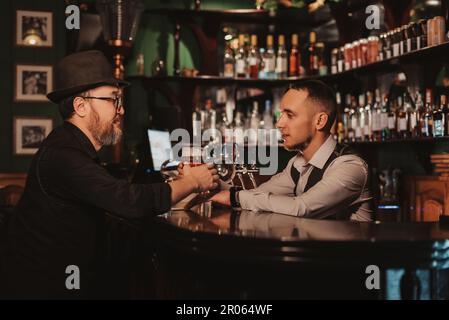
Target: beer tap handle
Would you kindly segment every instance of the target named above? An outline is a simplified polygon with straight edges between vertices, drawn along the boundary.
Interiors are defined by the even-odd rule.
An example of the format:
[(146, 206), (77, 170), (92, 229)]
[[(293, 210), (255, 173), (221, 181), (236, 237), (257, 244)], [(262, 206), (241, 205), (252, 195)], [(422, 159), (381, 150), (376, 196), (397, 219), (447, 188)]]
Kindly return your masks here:
[(248, 172), (248, 175), (252, 183), (254, 188), (257, 188), (257, 184), (255, 180), (254, 176), (252, 172)]
[(241, 183), (243, 190), (246, 190), (245, 185), (243, 179), (242, 173), (240, 172), (238, 172), (237, 175)]

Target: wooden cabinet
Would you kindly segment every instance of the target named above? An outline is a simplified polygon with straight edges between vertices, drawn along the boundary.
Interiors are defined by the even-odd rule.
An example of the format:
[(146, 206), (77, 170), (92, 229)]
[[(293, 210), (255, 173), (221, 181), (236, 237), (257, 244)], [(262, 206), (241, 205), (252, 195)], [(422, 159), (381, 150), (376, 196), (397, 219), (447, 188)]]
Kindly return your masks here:
[(406, 216), (404, 218), (405, 221), (417, 221), (422, 222), (439, 221), (440, 215), (449, 215), (449, 182), (440, 180), (439, 176), (411, 176), (406, 178), (406, 198), (407, 198), (404, 211)]

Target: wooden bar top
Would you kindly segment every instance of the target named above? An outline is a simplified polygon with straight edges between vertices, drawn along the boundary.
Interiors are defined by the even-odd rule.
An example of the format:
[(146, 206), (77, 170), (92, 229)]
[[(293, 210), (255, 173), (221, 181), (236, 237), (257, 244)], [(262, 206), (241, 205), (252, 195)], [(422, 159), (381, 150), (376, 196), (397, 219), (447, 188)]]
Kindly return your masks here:
[(374, 264), (388, 268), (401, 267), (444, 269), (449, 268), (449, 227), (439, 223), (387, 223), (320, 220), (308, 219), (265, 212), (237, 211), (213, 208), (209, 217), (202, 216), (195, 211), (172, 211), (158, 217), (155, 230), (159, 235), (157, 240), (162, 246), (167, 245), (171, 248), (215, 258), (269, 261), (318, 265), (336, 265), (340, 266)]

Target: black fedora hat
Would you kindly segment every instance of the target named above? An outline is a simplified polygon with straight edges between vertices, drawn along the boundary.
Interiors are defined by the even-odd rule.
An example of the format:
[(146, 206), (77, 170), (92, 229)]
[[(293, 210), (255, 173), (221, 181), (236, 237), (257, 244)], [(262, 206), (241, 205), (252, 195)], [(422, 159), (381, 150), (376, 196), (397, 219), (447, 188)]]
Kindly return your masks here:
[(53, 102), (57, 103), (63, 99), (78, 93), (104, 85), (108, 85), (124, 87), (129, 85), (128, 82), (116, 79), (113, 76), (112, 66), (102, 52), (94, 50), (84, 51), (72, 54), (65, 57), (57, 64), (55, 75), (55, 90), (47, 94), (47, 98)]

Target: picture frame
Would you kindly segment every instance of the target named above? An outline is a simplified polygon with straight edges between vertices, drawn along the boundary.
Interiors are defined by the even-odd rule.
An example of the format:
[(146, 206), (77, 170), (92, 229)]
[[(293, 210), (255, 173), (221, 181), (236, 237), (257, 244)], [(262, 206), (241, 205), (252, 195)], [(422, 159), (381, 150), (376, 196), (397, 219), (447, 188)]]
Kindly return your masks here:
[(53, 119), (49, 117), (38, 117), (18, 116), (13, 118), (13, 155), (34, 155), (37, 151), (43, 141), (53, 129)]
[(18, 46), (41, 47), (53, 47), (53, 12), (49, 11), (16, 10), (16, 35), (15, 44)]
[(16, 64), (15, 69), (15, 91), (14, 100), (17, 102), (48, 102), (46, 95), (53, 90), (53, 66), (48, 65)]

